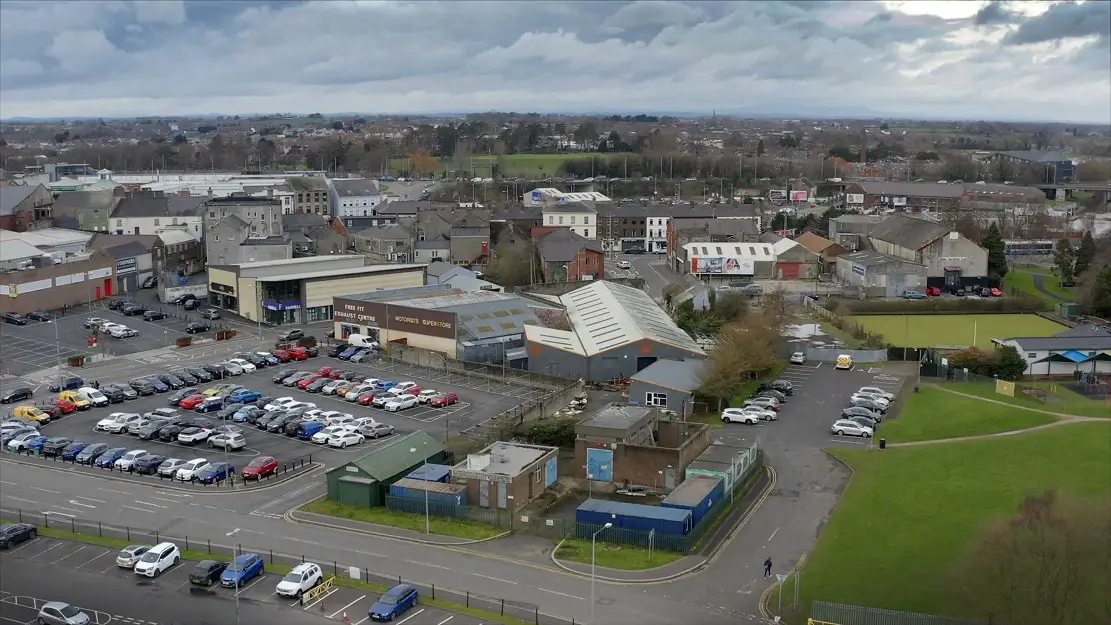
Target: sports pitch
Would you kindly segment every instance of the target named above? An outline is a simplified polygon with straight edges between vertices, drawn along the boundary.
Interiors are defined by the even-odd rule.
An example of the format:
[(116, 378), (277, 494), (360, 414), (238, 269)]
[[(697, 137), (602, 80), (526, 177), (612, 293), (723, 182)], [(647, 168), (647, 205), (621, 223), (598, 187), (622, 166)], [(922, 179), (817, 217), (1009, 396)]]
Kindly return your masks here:
[(991, 347), (993, 338), (1029, 337), (1048, 337), (1069, 328), (1034, 314), (973, 314), (963, 315), (941, 314), (926, 314), (922, 315), (865, 315), (849, 317), (849, 321), (862, 325), (867, 331), (883, 335), (887, 343), (901, 347), (964, 346)]

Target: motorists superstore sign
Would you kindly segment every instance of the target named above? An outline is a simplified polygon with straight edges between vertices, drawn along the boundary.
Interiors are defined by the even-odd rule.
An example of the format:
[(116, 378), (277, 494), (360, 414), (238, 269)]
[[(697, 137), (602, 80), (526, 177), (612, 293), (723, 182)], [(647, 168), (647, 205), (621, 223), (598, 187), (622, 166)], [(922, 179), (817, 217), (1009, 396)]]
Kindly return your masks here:
[(369, 302), (336, 297), (333, 302), (333, 320), (388, 331), (410, 332), (443, 338), (455, 338), (456, 313), (416, 308), (407, 306), (396, 306), (378, 302)]

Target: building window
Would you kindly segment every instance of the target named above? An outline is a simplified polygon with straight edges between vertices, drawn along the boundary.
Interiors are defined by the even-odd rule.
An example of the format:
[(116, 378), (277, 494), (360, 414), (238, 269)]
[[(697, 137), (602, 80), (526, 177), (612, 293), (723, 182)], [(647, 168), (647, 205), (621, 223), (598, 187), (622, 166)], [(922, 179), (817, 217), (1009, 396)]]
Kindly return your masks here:
[(589, 216), (585, 216), (584, 215), (583, 220), (584, 225), (589, 225), (590, 221), (590, 217)]
[(215, 235), (214, 236), (214, 240), (217, 242), (219, 242), (220, 238), (218, 234), (217, 234)]
[(564, 221), (564, 217), (560, 215), (558, 221), (559, 225), (563, 225)]
[(647, 392), (645, 401), (646, 405), (660, 407), (667, 407), (667, 397), (666, 393), (659, 393)]
[(541, 482), (542, 472), (539, 468), (534, 473), (534, 483), (538, 484)]
[(549, 225), (553, 225), (554, 223), (554, 216), (548, 216), (548, 223)]
[(1031, 360), (1038, 358), (1036, 352), (1031, 352), (1027, 354), (1027, 358)]
[(574, 216), (570, 216), (570, 223), (571, 225), (575, 225), (576, 223), (576, 217)]
[(123, 220), (121, 219), (117, 219), (116, 226), (118, 227), (122, 227), (123, 225)]

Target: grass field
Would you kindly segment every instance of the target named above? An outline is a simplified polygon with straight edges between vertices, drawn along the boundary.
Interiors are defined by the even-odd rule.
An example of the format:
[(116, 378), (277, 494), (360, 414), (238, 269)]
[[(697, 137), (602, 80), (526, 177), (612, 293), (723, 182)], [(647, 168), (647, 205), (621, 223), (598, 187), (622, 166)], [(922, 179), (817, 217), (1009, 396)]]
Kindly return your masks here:
[[(667, 565), (682, 558), (683, 554), (669, 551), (655, 550), (651, 552), (646, 549), (624, 544), (611, 544), (598, 541), (594, 551), (596, 566), (624, 570), (643, 570)], [(554, 556), (559, 559), (584, 564), (592, 564), (592, 552), (591, 540), (569, 539), (561, 544)]]
[(1026, 337), (1047, 337), (1068, 328), (1034, 314), (969, 314), (965, 315), (865, 315), (850, 317), (850, 320), (863, 326), (867, 331), (883, 335), (887, 342), (897, 346), (917, 347), (940, 346), (965, 346), (974, 345), (983, 348), (991, 348), (991, 338)]
[(908, 442), (972, 436), (1024, 429), (1053, 422), (1058, 419), (1050, 415), (960, 396), (927, 386), (921, 386), (920, 392), (910, 397), (896, 419), (883, 423), (878, 434), (891, 442)]
[[(546, 153), (540, 154), (528, 153), (526, 154), (512, 154), (504, 156), (505, 168), (501, 175), (513, 177), (518, 176), (535, 179), (557, 174), (562, 163), (567, 160), (581, 160), (594, 158), (607, 159), (621, 156), (620, 154), (584, 153)], [(473, 175), (485, 177), (490, 176), (492, 166), (498, 161), (496, 155), (476, 155), (469, 159), (466, 168), (473, 169)], [(449, 172), (457, 166), (452, 158), (442, 158), (439, 164), (439, 172)], [(389, 166), (392, 171), (402, 171), (405, 167), (405, 159), (390, 159)]]
[(1038, 381), (1030, 382), (1020, 381), (1020, 385), (1040, 388), (1050, 394), (1049, 400), (1045, 402), (1027, 395), (1016, 392), (1016, 396), (1012, 397), (996, 393), (995, 383), (986, 381), (953, 382), (945, 383), (945, 387), (964, 393), (1007, 403), (1013, 405), (1033, 408), (1066, 414), (1111, 419), (1111, 399), (1093, 399), (1076, 393), (1071, 390), (1053, 382)]
[[(1012, 515), (1025, 495), (1053, 488), (1080, 496), (1102, 495), (1111, 491), (1111, 423), (1088, 422), (1064, 425), (1024, 435), (878, 451), (835, 449), (831, 452), (854, 469), (853, 478), (818, 541), (802, 573), (801, 606), (818, 600), (933, 614), (947, 614), (949, 605), (944, 586), (946, 576), (988, 521), (1001, 515)], [(786, 619), (793, 625), (805, 623), (805, 612)], [(794, 589), (789, 582), (782, 595), (793, 598)], [(773, 593), (771, 609), (777, 608)]]
[[(1017, 289), (1035, 297), (1041, 298), (1049, 304), (1055, 305), (1061, 302), (1077, 301), (1074, 287), (1063, 287), (1059, 286), (1057, 278), (1049, 268), (1030, 266), (1015, 266), (1010, 269), (1004, 279), (1004, 288), (1009, 289)], [(1048, 294), (1039, 291), (1034, 285), (1034, 275), (1046, 276), (1043, 284)]]
[[(303, 505), (299, 509), (306, 512), (375, 524), (395, 527), (420, 532), (425, 532), (426, 515), (391, 510), (384, 507), (365, 508), (347, 505), (332, 501), (324, 497)], [(443, 517), (433, 516), (429, 518), (431, 534), (476, 540), (492, 538), (505, 532), (499, 528), (488, 524)]]

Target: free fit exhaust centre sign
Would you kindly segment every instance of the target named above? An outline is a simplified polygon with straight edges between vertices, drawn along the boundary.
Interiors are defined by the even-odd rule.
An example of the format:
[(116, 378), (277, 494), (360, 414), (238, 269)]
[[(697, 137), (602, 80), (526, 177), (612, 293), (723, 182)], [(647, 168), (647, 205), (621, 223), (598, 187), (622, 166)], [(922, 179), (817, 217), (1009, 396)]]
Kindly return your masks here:
[(456, 313), (417, 308), (406, 306), (398, 306), (380, 302), (371, 302), (335, 297), (333, 303), (333, 321), (348, 323), (391, 331), (409, 332), (442, 338), (456, 338)]

